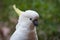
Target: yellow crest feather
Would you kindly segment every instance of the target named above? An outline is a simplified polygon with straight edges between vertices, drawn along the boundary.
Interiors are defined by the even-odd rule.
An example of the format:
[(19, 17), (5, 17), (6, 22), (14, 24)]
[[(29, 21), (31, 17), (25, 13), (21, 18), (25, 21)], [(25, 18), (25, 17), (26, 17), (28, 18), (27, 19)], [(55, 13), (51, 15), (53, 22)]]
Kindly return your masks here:
[(15, 7), (17, 6), (14, 4), (13, 7), (16, 13), (20, 16), (22, 12), (22, 11)]

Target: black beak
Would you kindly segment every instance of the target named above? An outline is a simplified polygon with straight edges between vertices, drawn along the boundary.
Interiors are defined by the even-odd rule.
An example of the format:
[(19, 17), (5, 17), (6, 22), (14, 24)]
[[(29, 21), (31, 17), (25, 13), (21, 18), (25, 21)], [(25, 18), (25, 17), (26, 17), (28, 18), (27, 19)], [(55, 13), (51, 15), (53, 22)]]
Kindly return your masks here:
[(38, 26), (38, 20), (36, 18), (33, 22), (34, 25), (37, 26)]

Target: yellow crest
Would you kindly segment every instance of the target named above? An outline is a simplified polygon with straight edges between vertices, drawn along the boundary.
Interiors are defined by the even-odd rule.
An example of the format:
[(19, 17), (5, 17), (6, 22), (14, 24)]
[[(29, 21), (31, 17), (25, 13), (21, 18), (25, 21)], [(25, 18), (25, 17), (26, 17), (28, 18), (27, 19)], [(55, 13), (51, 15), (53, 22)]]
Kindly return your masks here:
[(23, 11), (22, 11), (15, 7), (17, 6), (14, 4), (13, 7), (16, 13), (20, 16)]

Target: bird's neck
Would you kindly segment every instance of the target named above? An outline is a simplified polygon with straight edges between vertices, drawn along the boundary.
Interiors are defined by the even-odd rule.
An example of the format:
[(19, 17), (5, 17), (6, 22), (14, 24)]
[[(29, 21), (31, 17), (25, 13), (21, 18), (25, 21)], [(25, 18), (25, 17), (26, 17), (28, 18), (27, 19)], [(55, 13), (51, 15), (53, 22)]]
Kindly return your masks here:
[(34, 26), (32, 22), (25, 22), (27, 21), (20, 23), (20, 22), (16, 25), (16, 29), (20, 29), (19, 28), (23, 30), (25, 29), (26, 30), (34, 30)]

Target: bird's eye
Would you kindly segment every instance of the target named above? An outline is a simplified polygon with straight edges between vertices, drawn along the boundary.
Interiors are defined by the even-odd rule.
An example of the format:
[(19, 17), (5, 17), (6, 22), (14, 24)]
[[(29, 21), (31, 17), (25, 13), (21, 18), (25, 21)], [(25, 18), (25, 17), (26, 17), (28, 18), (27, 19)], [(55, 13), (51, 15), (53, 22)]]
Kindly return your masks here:
[(32, 20), (32, 18), (29, 19)]

